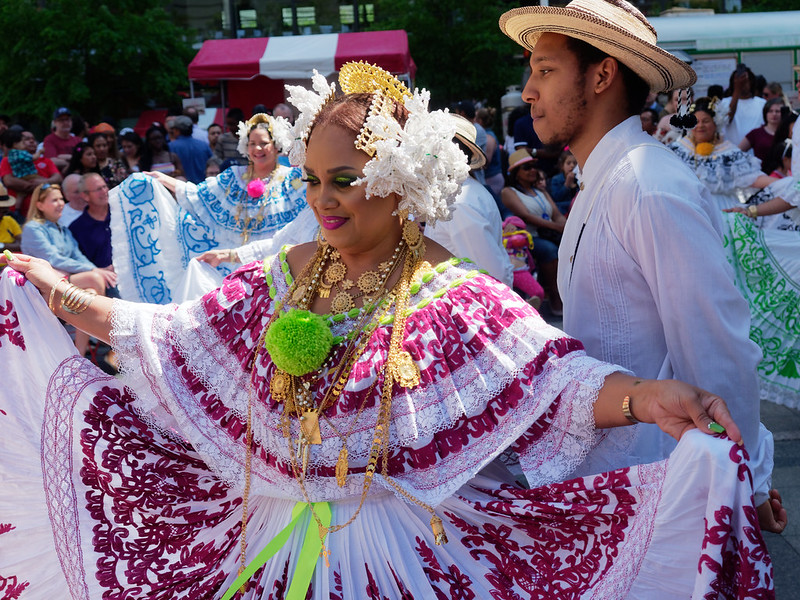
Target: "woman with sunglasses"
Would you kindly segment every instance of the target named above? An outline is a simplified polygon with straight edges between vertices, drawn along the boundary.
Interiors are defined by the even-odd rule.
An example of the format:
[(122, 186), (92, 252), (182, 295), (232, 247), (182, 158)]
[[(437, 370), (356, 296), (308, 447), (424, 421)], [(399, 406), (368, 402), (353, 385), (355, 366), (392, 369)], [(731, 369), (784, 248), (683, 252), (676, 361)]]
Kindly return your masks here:
[(503, 190), (501, 196), (503, 203), (510, 212), (524, 221), (529, 231), (534, 237), (534, 246), (533, 253), (539, 273), (539, 280), (549, 299), (549, 308), (554, 317), (562, 314), (563, 307), (557, 286), (558, 254), (558, 245), (567, 220), (546, 191), (546, 180), (544, 174), (536, 168), (536, 163), (527, 148), (519, 148), (509, 158), (509, 169), (506, 186)]
[[(115, 275), (110, 270), (97, 268), (80, 250), (77, 243), (69, 229), (58, 224), (65, 204), (60, 185), (46, 183), (39, 186), (34, 190), (26, 222), (23, 228), (21, 242), (22, 251), (26, 254), (47, 260), (66, 281), (78, 287), (101, 295), (105, 294), (106, 287), (114, 284)], [(88, 346), (89, 335), (76, 328), (74, 342), (79, 354), (83, 356)]]

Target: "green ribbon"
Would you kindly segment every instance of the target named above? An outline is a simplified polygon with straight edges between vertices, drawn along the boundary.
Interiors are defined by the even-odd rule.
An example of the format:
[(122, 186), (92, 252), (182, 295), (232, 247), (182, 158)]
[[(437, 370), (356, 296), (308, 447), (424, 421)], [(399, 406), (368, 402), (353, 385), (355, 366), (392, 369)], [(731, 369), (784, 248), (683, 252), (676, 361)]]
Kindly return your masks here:
[[(306, 596), (317, 562), (322, 546), (322, 541), (319, 535), (318, 529), (312, 526), (316, 524), (313, 515), (306, 530), (304, 540), (285, 600), (303, 600)], [(269, 542), (237, 578), (221, 599), (230, 600), (239, 588), (245, 584), (253, 574), (280, 550), (286, 543), (297, 526), (299, 520), (309, 508), (308, 502), (297, 502), (293, 508), (291, 520), (288, 525)], [(326, 528), (330, 526), (332, 515), (329, 503), (325, 502), (313, 503), (314, 511)]]

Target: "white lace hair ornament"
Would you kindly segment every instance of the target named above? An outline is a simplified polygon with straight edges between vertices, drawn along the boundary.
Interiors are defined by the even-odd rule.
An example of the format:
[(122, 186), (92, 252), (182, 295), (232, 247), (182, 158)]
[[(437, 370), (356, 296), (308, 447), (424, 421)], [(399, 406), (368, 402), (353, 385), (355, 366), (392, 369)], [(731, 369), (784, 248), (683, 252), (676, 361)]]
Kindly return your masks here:
[(291, 145), (292, 138), (291, 129), (292, 127), (288, 120), (282, 117), (275, 117), (262, 113), (257, 113), (248, 120), (244, 122), (239, 121), (238, 128), (238, 142), (237, 149), (240, 154), (246, 157), (248, 156), (248, 152), (247, 148), (249, 139), (249, 135), (256, 126), (261, 123), (267, 123), (269, 133), (277, 149), (280, 153)]
[[(397, 213), (431, 224), (451, 217), (449, 208), (460, 191), (462, 182), (469, 174), (468, 158), (453, 140), (455, 133), (455, 124), (446, 111), (428, 111), (430, 95), (427, 90), (410, 92), (400, 81), (379, 67), (361, 61), (344, 64), (340, 71), (339, 83), (344, 93), (373, 93), (373, 99), (368, 114), (354, 145), (372, 157), (364, 166), (364, 177), (358, 179), (353, 185), (365, 184), (366, 196), (384, 197), (394, 192), (401, 198)], [(335, 88), (315, 71), (312, 81), (314, 92), (298, 86), (287, 86), (288, 99), (299, 111), (290, 158), (291, 163), (301, 165), (305, 162), (306, 143), (314, 121), (321, 108), (334, 97)], [(391, 115), (393, 102), (401, 102), (410, 113), (404, 127)]]

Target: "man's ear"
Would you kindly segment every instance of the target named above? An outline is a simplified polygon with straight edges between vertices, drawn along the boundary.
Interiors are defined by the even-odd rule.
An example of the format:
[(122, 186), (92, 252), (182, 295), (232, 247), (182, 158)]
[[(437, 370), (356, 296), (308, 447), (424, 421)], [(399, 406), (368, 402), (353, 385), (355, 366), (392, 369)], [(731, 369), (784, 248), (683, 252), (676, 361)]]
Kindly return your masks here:
[(599, 94), (609, 89), (614, 81), (621, 77), (618, 61), (611, 57), (607, 57), (591, 67), (593, 75), (593, 86), (592, 90), (595, 94)]

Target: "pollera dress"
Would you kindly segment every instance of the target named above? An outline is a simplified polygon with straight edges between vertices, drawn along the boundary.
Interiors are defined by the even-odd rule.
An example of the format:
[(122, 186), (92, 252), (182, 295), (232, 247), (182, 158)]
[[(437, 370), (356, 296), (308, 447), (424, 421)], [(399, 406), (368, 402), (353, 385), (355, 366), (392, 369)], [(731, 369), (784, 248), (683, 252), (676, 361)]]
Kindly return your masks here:
[[(316, 599), (385, 598), (582, 598), (773, 597), (770, 560), (758, 526), (745, 450), (723, 437), (688, 431), (668, 460), (562, 482), (595, 443), (593, 404), (606, 376), (620, 369), (585, 356), (580, 343), (547, 324), (513, 291), (458, 259), (425, 268), (412, 285), (404, 346), (420, 370), (420, 384), (411, 388), (393, 387), (386, 481), (379, 466), (361, 512), (350, 526), (327, 536), (328, 564), (312, 544), (318, 534), (290, 465), (289, 444), (280, 425), (284, 408), (268, 393), (275, 368), (267, 352), (255, 353), (263, 330), (290, 286), (291, 274), (283, 252), (267, 261), (244, 266), (225, 279), (221, 287), (190, 303), (163, 306), (114, 302), (112, 342), (122, 366), (121, 379), (110, 377), (74, 354), (68, 340), (53, 335), (57, 324), (37, 290), (9, 268), (0, 276), (0, 304), (6, 316), (0, 347), (7, 373), (0, 414), (0, 593), (32, 599), (144, 598), (161, 600), (221, 598), (236, 579), (239, 560), (248, 404), (252, 426), (247, 562), (272, 543), (277, 553), (255, 572), (237, 598), (306, 598), (306, 588), (293, 585), (310, 562), (309, 597)], [(372, 333), (339, 398), (320, 421), (322, 444), (311, 446), (306, 491), (320, 513), (330, 508), (332, 524), (346, 523), (358, 505), (377, 420), (393, 318), (389, 312)], [(450, 542), (434, 544), (429, 515), (415, 500), (434, 506)], [(346, 485), (338, 486), (334, 470), (344, 442), (350, 454)], [(333, 334), (344, 336), (359, 316), (357, 312), (329, 319)], [(346, 350), (344, 342), (333, 349), (335, 364)], [(328, 389), (330, 374), (312, 392)], [(291, 419), (291, 437), (298, 435), (297, 420)]]
[(239, 248), (247, 241), (270, 239), (306, 207), (305, 186), (301, 179), (301, 169), (278, 165), (268, 181), (261, 197), (253, 198), (247, 192), (247, 184), (242, 178), (247, 167), (234, 166), (199, 184), (178, 182), (174, 199), (165, 187), (144, 174), (133, 174), (109, 193), (114, 267), (118, 275), (120, 296), (127, 300), (164, 304), (194, 299), (219, 286), (224, 276), (230, 273), (233, 265), (224, 262), (216, 268), (192, 259), (211, 249)]

